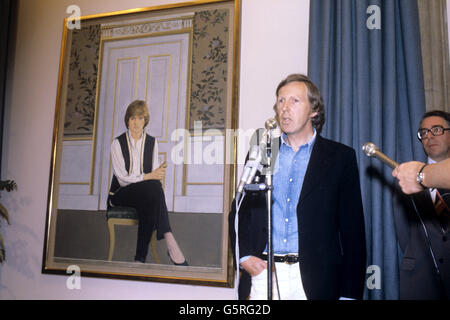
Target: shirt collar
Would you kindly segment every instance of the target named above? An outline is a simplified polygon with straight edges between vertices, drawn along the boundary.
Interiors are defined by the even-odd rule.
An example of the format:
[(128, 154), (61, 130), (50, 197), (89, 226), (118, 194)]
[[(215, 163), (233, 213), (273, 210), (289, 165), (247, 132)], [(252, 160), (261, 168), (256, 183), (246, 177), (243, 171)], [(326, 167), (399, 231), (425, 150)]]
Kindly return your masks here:
[(141, 137), (136, 141), (136, 145), (135, 146), (134, 140), (131, 135), (131, 133), (129, 129), (127, 130), (128, 134), (127, 133), (130, 142), (134, 147), (138, 144), (137, 143), (141, 141), (144, 135), (144, 130), (142, 133)]
[[(313, 135), (309, 141), (305, 144), (299, 147), (299, 149), (306, 145), (308, 148), (308, 153), (311, 154), (316, 138), (317, 134), (317, 132), (315, 128), (313, 128)], [(284, 133), (282, 133), (281, 138), (281, 144), (287, 146), (285, 147), (293, 148), (287, 144), (286, 139), (287, 135)]]

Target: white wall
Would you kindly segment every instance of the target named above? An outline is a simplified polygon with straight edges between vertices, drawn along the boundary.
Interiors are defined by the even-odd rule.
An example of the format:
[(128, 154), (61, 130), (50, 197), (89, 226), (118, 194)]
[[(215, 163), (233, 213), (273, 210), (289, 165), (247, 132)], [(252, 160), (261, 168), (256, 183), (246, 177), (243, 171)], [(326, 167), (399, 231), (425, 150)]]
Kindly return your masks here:
[[(20, 188), (15, 192), (2, 195), (1, 201), (10, 211), (12, 225), (0, 227), (6, 242), (7, 260), (0, 268), (0, 299), (225, 299), (234, 299), (234, 289), (93, 278), (82, 278), (82, 290), (67, 290), (65, 276), (41, 274), (41, 269), (44, 235), (54, 114), (63, 19), (68, 16), (65, 9), (72, 4), (77, 4), (85, 15), (178, 2), (183, 0), (95, 0), (22, 0), (20, 5), (17, 40), (14, 63), (10, 71), (9, 93), (5, 113), (4, 146), (2, 157), (2, 179), (14, 179)], [(306, 72), (308, 35), (309, 0), (243, 0), (242, 11), (242, 30), (239, 126), (244, 129), (262, 127), (266, 119), (273, 116), (274, 90), (279, 81), (291, 72)]]
[[(241, 60), (240, 99), (239, 128), (246, 130), (252, 128), (262, 128), (267, 119), (274, 117), (273, 106), (276, 100), (275, 90), (279, 82), (291, 73), (307, 73), (308, 38), (309, 24), (309, 0), (243, 0), (242, 9)], [(238, 159), (238, 163), (244, 163), (246, 151), (241, 152)]]

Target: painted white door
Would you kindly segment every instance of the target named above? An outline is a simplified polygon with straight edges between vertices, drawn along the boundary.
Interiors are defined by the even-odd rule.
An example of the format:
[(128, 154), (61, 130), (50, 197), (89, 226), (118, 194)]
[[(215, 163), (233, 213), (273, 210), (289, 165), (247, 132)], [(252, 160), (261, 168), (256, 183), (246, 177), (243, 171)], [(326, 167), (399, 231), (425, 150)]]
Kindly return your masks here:
[[(185, 130), (186, 120), (188, 80), (190, 33), (180, 33), (171, 35), (139, 37), (128, 39), (117, 39), (105, 41), (102, 48), (98, 103), (95, 136), (93, 141), (69, 141), (64, 144), (63, 151), (64, 165), (61, 169), (61, 180), (58, 204), (58, 209), (91, 210), (105, 210), (107, 197), (112, 176), (112, 170), (110, 158), (110, 147), (112, 140), (126, 130), (124, 119), (126, 109), (132, 101), (138, 99), (147, 101), (151, 119), (146, 131), (158, 140), (160, 162), (167, 161), (168, 165), (166, 177), (163, 183), (168, 210), (176, 212), (192, 212), (223, 213), (223, 192), (224, 166), (222, 161), (225, 144), (223, 135), (217, 132), (211, 135), (200, 130), (200, 135), (191, 136)], [(212, 152), (218, 161), (211, 163), (204, 157)], [(172, 161), (172, 152), (184, 159), (182, 163)], [(179, 137), (183, 132), (187, 133), (183, 138)]]
[(172, 212), (174, 205), (175, 167), (170, 158), (172, 149), (175, 142), (171, 142), (171, 134), (176, 129), (184, 129), (185, 125), (187, 98), (187, 85), (189, 53), (189, 41), (190, 37), (188, 33), (181, 33), (172, 35), (143, 37), (132, 39), (108, 41), (104, 42), (101, 66), (101, 74), (100, 89), (97, 119), (95, 165), (93, 189), (99, 200), (98, 209), (102, 210), (106, 209), (106, 200), (112, 176), (112, 168), (110, 158), (110, 146), (113, 139), (125, 131), (124, 115), (129, 103), (136, 99), (145, 100), (149, 104), (150, 122), (147, 128), (147, 132), (158, 140), (160, 162), (166, 160), (168, 164), (166, 178), (163, 182), (168, 210)]

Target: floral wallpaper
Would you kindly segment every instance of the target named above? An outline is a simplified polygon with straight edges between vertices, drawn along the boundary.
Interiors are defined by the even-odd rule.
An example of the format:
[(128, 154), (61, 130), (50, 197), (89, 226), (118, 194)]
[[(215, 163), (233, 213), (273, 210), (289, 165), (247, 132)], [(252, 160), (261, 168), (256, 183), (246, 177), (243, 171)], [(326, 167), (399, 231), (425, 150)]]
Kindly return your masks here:
[(72, 33), (72, 39), (70, 57), (69, 74), (64, 127), (64, 136), (89, 137), (93, 134), (96, 92), (100, 37), (100, 25), (92, 25), (79, 29), (75, 29)]
[(229, 24), (229, 11), (226, 9), (197, 12), (194, 17), (194, 25), (191, 90), (190, 111), (190, 119), (189, 128), (194, 129), (194, 121), (202, 121), (203, 130), (211, 128), (220, 129), (225, 129), (225, 118), (227, 87), (228, 40)]

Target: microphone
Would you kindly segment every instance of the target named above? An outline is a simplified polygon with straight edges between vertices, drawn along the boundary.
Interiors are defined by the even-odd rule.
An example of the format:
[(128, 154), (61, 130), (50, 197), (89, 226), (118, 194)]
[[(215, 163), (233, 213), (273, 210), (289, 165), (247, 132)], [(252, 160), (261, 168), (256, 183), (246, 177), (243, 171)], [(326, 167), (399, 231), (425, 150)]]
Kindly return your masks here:
[(370, 142), (368, 142), (363, 145), (362, 149), (365, 154), (370, 157), (374, 157), (381, 161), (393, 169), (397, 167), (398, 165), (399, 164), (381, 152), (374, 143)]
[[(260, 144), (259, 145), (262, 150), (265, 150), (267, 146), (268, 138), (269, 140), (271, 139), (273, 134), (273, 130), (277, 128), (277, 123), (275, 119), (273, 118), (269, 118), (265, 123), (265, 128), (264, 133), (263, 131), (260, 141), (256, 144)], [(260, 131), (264, 130), (261, 128), (257, 130), (257, 134), (260, 135)]]
[(261, 158), (261, 150), (259, 146), (257, 145), (253, 145), (249, 153), (249, 157), (248, 160), (245, 165), (239, 184), (237, 188), (237, 193), (241, 194), (243, 190), (245, 185), (250, 183), (253, 179), (260, 164)]
[(271, 131), (277, 127), (277, 123), (275, 119), (271, 118), (265, 122), (265, 128), (264, 132), (261, 138), (261, 131), (264, 129), (258, 129), (252, 138), (251, 144), (252, 146), (249, 153), (249, 157), (245, 165), (239, 184), (237, 188), (237, 192), (239, 195), (243, 191), (245, 186), (251, 184), (255, 176), (257, 171), (262, 168), (263, 162), (264, 151), (266, 150), (268, 137), (271, 138)]
[(277, 123), (275, 119), (273, 118), (268, 119), (265, 123), (265, 129), (268, 131), (272, 130), (277, 128)]

